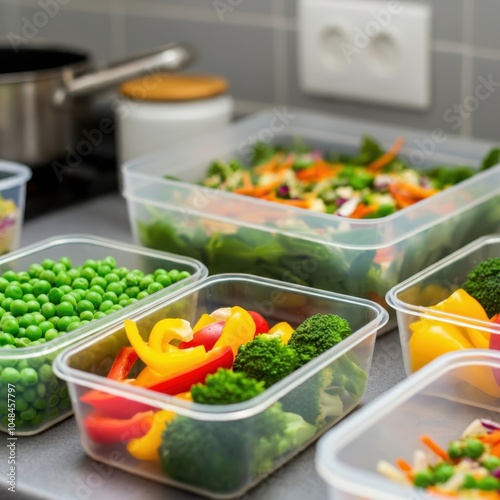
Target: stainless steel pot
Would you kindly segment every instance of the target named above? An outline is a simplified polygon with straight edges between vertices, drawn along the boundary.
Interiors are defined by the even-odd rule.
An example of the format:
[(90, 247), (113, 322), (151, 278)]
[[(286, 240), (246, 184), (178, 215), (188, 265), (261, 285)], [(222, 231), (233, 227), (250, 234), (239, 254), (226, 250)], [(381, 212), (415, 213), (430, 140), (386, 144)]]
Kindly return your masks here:
[(193, 61), (193, 51), (183, 44), (170, 44), (141, 54), (129, 60), (111, 65), (100, 71), (91, 72), (92, 65), (90, 56), (84, 52), (55, 47), (30, 45), (22, 48), (0, 47), (0, 158), (19, 162), (34, 166), (47, 163), (64, 154), (66, 146), (74, 145), (78, 128), (90, 108), (88, 98), (89, 94), (99, 91), (126, 80), (147, 74), (181, 69)]

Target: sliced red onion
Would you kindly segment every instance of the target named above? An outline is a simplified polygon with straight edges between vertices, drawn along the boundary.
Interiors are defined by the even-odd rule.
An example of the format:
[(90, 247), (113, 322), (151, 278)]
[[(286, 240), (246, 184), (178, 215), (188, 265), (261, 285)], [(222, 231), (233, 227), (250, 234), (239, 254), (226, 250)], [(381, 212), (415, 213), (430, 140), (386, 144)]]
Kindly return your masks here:
[(500, 430), (500, 424), (494, 421), (486, 419), (480, 419), (481, 425), (485, 428), (489, 430)]
[(337, 215), (344, 216), (350, 216), (354, 211), (359, 203), (360, 199), (359, 197), (355, 197), (345, 202), (336, 212)]
[(491, 475), (492, 475), (497, 478), (500, 479), (500, 468), (498, 468), (496, 469), (492, 471), (491, 470)]
[(335, 205), (340, 207), (341, 206), (346, 202), (349, 200), (346, 198), (340, 197), (335, 201)]
[(321, 150), (317, 149), (310, 152), (309, 155), (312, 160), (320, 160), (323, 158), (323, 154)]
[(285, 184), (284, 184), (280, 186), (277, 191), (278, 196), (286, 196), (289, 194), (290, 190), (289, 186)]
[(425, 176), (422, 176), (419, 181), (419, 185), (422, 187), (430, 189), (431, 187), (432, 189), (432, 185), (429, 177)]
[(373, 185), (375, 189), (379, 191), (383, 191), (387, 189), (391, 183), (392, 181), (391, 177), (386, 175), (378, 175), (374, 180)]

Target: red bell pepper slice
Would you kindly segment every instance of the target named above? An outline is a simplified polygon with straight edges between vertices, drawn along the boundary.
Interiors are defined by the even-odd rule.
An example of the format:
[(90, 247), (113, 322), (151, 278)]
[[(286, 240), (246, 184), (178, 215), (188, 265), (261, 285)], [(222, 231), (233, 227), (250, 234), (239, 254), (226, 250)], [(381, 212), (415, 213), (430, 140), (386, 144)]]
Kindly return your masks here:
[(225, 324), (225, 321), (218, 321), (204, 327), (194, 333), (192, 340), (182, 342), (177, 346), (181, 349), (185, 349), (203, 345), (207, 351), (211, 350), (220, 336), (223, 328)]
[(90, 439), (95, 442), (101, 444), (125, 443), (133, 439), (143, 437), (149, 430), (153, 422), (154, 414), (153, 410), (140, 413), (136, 413), (132, 418), (124, 419), (109, 418), (98, 413), (94, 412), (85, 417), (83, 424), (86, 432)]
[(128, 376), (131, 370), (138, 358), (138, 356), (134, 348), (129, 346), (124, 346), (120, 350), (115, 359), (107, 376), (107, 378), (113, 379), (119, 381), (125, 380)]
[(266, 333), (269, 331), (269, 325), (266, 319), (259, 313), (255, 311), (249, 310), (247, 310), (247, 311), (255, 322), (256, 328), (255, 336), (259, 334)]
[[(207, 353), (207, 357), (204, 362), (192, 367), (187, 371), (182, 373), (178, 373), (171, 377), (166, 379), (161, 382), (147, 388), (154, 391), (170, 395), (174, 395), (189, 391), (194, 384), (199, 383), (204, 383), (207, 375), (214, 373), (220, 368), (231, 368), (233, 363), (234, 357), (231, 346), (224, 346), (212, 350)], [(151, 407), (143, 403), (127, 399), (104, 392), (94, 390), (86, 393), (79, 400), (92, 406), (103, 415), (114, 418), (128, 418), (137, 413), (151, 409)]]

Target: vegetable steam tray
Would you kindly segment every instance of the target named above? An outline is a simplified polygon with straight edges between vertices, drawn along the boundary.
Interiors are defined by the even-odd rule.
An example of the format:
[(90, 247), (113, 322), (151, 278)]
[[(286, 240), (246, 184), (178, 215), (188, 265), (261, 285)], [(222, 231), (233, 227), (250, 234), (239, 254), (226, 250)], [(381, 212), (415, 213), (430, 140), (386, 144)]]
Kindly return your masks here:
[[(482, 161), (493, 146), (489, 143), (450, 137), (436, 141), (431, 134), (355, 120), (295, 110), (260, 112), (212, 133), (162, 152), (132, 160), (123, 166), (123, 195), (127, 199), (129, 215), (135, 240), (142, 245), (193, 257), (204, 263), (211, 273), (242, 272), (374, 300), (386, 307), (384, 296), (391, 287), (475, 239), (498, 230), (500, 222), (500, 167), (494, 165), (496, 156), (489, 157), (489, 169), (480, 171)], [(478, 173), (439, 193), (384, 217), (358, 219), (311, 210), (226, 191), (201, 186), (210, 165), (216, 160), (227, 161), (235, 158), (248, 165), (255, 143), (288, 146), (301, 141), (315, 150), (335, 152), (341, 157), (357, 155), (364, 136), (377, 141), (383, 151), (388, 151), (397, 140), (405, 140), (399, 156), (418, 170), (439, 166), (470, 166)], [(395, 316), (391, 316), (387, 330), (395, 326)]]
[[(83, 448), (92, 458), (137, 475), (212, 498), (232, 498), (241, 495), (301, 451), (356, 407), (364, 395), (377, 332), (387, 322), (388, 314), (380, 305), (366, 300), (245, 274), (223, 274), (210, 277), (154, 306), (136, 310), (131, 318), (67, 349), (56, 358), (54, 366), (56, 374), (67, 381)], [(300, 351), (296, 345), (302, 323), (312, 321), (312, 317), (336, 322), (343, 334), (304, 361), (305, 351)], [(271, 366), (281, 366), (293, 355), (302, 361), (280, 377), (269, 382), (254, 374), (256, 360), (247, 352), (251, 345), (258, 349), (277, 349), (287, 357)], [(198, 341), (203, 332), (204, 346), (169, 343), (173, 339), (182, 339), (186, 328), (194, 334), (189, 342)], [(215, 344), (207, 346), (208, 328), (225, 322)], [(323, 342), (325, 335), (317, 336), (308, 326), (306, 349), (319, 346), (309, 341), (314, 335)], [(172, 360), (182, 360), (182, 364), (169, 374)], [(269, 362), (262, 366), (269, 378)]]

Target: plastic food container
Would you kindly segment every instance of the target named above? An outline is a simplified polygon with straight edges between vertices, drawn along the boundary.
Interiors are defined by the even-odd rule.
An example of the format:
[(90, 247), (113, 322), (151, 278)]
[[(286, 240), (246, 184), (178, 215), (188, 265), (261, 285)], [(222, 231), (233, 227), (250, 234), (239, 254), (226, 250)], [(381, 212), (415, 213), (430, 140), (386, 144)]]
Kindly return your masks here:
[[(391, 287), (480, 236), (495, 232), (500, 225), (500, 167), (494, 167), (426, 200), (384, 218), (357, 220), (320, 213), (199, 186), (212, 160), (237, 157), (248, 160), (252, 144), (258, 141), (290, 145), (298, 137), (314, 148), (351, 154), (358, 151), (363, 135), (369, 134), (387, 148), (400, 136), (406, 140), (402, 154), (415, 166), (468, 165), (476, 168), (493, 145), (449, 137), (445, 141), (434, 142), (424, 133), (367, 122), (295, 110), (276, 109), (254, 115), (213, 133), (154, 155), (139, 158), (123, 166), (123, 194), (127, 200), (132, 229), (136, 241), (146, 247), (165, 249), (196, 258), (206, 264), (211, 274), (226, 272), (244, 272), (374, 300), (385, 305), (384, 296)], [(396, 320), (393, 316), (387, 326), (387, 330), (395, 326)], [(430, 142), (433, 148), (426, 147), (425, 155), (419, 147)], [(179, 178), (182, 182), (166, 179), (166, 175)]]
[(20, 240), (21, 231), (23, 223), (26, 194), (26, 185), (32, 175), (31, 170), (26, 166), (13, 162), (0, 160), (0, 256), (18, 248)]
[[(166, 317), (179, 317), (194, 323), (202, 313), (209, 313), (217, 308), (237, 305), (262, 313), (271, 325), (284, 320), (295, 326), (311, 315), (318, 313), (335, 313), (349, 321), (353, 333), (346, 339), (272, 386), (259, 396), (243, 403), (217, 406), (198, 404), (105, 378), (111, 363), (119, 349), (128, 343), (122, 326), (115, 326), (64, 351), (55, 361), (56, 374), (67, 380), (84, 450), (94, 459), (151, 479), (212, 498), (231, 498), (242, 494), (300, 451), (359, 404), (365, 390), (366, 380), (364, 376), (359, 378), (359, 389), (356, 395), (344, 389), (338, 392), (342, 405), (327, 417), (323, 424), (313, 427), (313, 434), (300, 444), (283, 447), (280, 454), (271, 456), (264, 452), (255, 460), (255, 443), (262, 443), (264, 429), (261, 423), (265, 413), (278, 402), (288, 402), (289, 408), (305, 408), (309, 403), (314, 386), (329, 370), (336, 370), (338, 376), (347, 375), (344, 362), (353, 363), (365, 373), (369, 372), (377, 330), (386, 323), (388, 316), (386, 311), (376, 303), (332, 293), (244, 274), (226, 274), (211, 277), (153, 307), (137, 311), (133, 318), (141, 332), (149, 331), (157, 321)], [(157, 461), (137, 461), (128, 452), (125, 444), (102, 445), (92, 441), (84, 425), (84, 420), (93, 409), (79, 399), (93, 388), (123, 398), (123, 406), (133, 402), (142, 403), (148, 408), (170, 410), (176, 414), (175, 418), (186, 417), (191, 420), (192, 430), (206, 436), (198, 440), (191, 439), (191, 446), (199, 446), (201, 474), (193, 473), (190, 480), (166, 475)], [(225, 456), (232, 451), (239, 450), (232, 460)], [(220, 460), (220, 467), (214, 473), (214, 460)], [(208, 479), (205, 470), (209, 463), (211, 472)], [(214, 452), (214, 442), (222, 447)], [(196, 467), (187, 463), (185, 467)]]
[[(5, 396), (0, 407), (0, 431), (9, 432), (12, 428), (11, 422), (15, 416), (15, 434), (19, 436), (33, 435), (42, 431), (69, 416), (72, 412), (66, 383), (55, 376), (52, 371), (52, 361), (61, 350), (71, 345), (80, 339), (91, 336), (113, 325), (121, 324), (137, 308), (146, 309), (164, 301), (167, 296), (175, 293), (201, 279), (207, 275), (206, 267), (193, 259), (178, 256), (164, 252), (152, 251), (115, 241), (83, 235), (69, 235), (47, 239), (14, 252), (0, 259), (0, 275), (9, 270), (20, 271), (27, 270), (30, 264), (42, 262), (44, 258), (58, 259), (64, 256), (69, 257), (75, 265), (81, 265), (87, 258), (100, 259), (110, 255), (116, 258), (118, 264), (133, 269), (139, 269), (147, 273), (159, 268), (185, 270), (190, 272), (191, 276), (101, 319), (95, 320), (44, 344), (13, 349), (0, 349), (0, 393)], [(5, 367), (14, 367), (19, 371), (27, 367), (36, 369), (38, 377), (36, 383), (25, 387), (21, 383), (9, 384), (2, 380), (1, 373)], [(7, 390), (14, 385), (15, 413), (13, 407), (8, 407)]]
[(393, 464), (398, 457), (411, 461), (415, 449), (424, 449), (419, 438), (426, 433), (445, 449), (451, 440), (456, 439), (475, 418), (500, 419), (500, 399), (492, 397), (467, 382), (467, 378), (489, 376), (491, 372), (500, 370), (500, 352), (486, 350), (468, 350), (446, 354), (423, 368), (347, 419), (325, 435), (318, 443), (316, 453), (316, 467), (320, 475), (328, 484), (329, 498), (333, 500), (422, 500), (436, 498), (416, 488), (407, 487), (394, 483), (377, 472), (377, 462), (383, 459)]
[[(389, 305), (396, 309), (405, 369), (406, 373), (410, 374), (414, 371), (411, 367), (422, 364), (419, 360), (413, 359), (409, 343), (412, 335), (411, 325), (421, 319), (437, 322), (444, 330), (451, 324), (451, 328), (458, 327), (465, 331), (466, 339), (476, 334), (500, 335), (500, 324), (476, 320), (466, 316), (466, 309), (461, 315), (442, 312), (428, 308), (447, 298), (464, 283), (467, 275), (475, 265), (489, 258), (500, 257), (500, 235), (490, 235), (478, 239), (394, 287), (389, 291), (386, 298)], [(429, 358), (439, 351), (435, 348), (426, 350)]]

